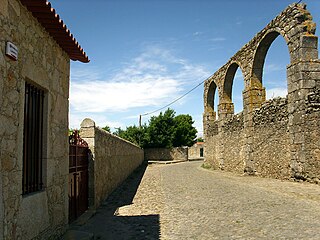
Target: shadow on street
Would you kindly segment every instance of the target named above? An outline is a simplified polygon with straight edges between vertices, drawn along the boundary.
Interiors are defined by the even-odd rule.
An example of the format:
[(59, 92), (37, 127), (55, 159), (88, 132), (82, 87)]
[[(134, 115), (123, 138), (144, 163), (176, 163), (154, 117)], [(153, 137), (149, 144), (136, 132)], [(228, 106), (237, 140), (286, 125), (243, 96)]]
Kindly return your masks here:
[(143, 163), (140, 167), (133, 172), (104, 202), (94, 215), (84, 225), (77, 227), (77, 230), (82, 231), (89, 232), (94, 234), (94, 239), (160, 239), (160, 228), (159, 215), (149, 215), (127, 216), (118, 216), (117, 213), (118, 208), (132, 204), (133, 200), (147, 167), (147, 163)]

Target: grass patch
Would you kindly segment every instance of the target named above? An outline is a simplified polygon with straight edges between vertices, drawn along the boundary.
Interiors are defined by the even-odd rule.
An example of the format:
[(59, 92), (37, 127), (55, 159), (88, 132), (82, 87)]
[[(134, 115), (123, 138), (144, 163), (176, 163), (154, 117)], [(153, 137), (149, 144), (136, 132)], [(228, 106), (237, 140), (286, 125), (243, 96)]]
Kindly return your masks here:
[(204, 162), (201, 166), (202, 168), (207, 169), (212, 169), (212, 165), (210, 163), (206, 162)]

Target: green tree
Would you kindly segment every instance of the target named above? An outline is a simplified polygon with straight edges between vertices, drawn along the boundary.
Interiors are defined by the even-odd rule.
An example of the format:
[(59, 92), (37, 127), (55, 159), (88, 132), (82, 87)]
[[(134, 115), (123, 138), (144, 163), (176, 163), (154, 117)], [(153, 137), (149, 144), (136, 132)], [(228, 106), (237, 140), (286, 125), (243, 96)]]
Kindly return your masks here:
[(113, 133), (120, 137), (138, 145), (143, 148), (167, 148), (185, 146), (190, 146), (194, 144), (196, 137), (197, 130), (191, 125), (194, 123), (190, 115), (181, 115), (175, 116), (175, 111), (169, 108), (163, 113), (162, 112), (157, 116), (153, 116), (149, 121), (148, 125), (144, 124), (144, 125), (140, 127), (135, 126), (129, 126), (124, 130), (120, 128), (116, 128), (116, 132)]
[(123, 133), (121, 137), (135, 144), (140, 146), (141, 142), (141, 138), (143, 138), (143, 130), (138, 127), (134, 125), (135, 126), (130, 126), (126, 128), (126, 129)]
[(111, 133), (110, 127), (107, 125), (106, 126), (102, 128), (104, 130), (110, 133)]
[(196, 141), (199, 142), (204, 142), (204, 139), (202, 137), (198, 137)]
[(149, 121), (149, 125), (147, 129), (147, 139), (148, 141), (145, 147), (149, 148), (156, 147), (161, 147), (168, 148), (173, 147), (173, 141), (175, 129), (175, 124), (174, 120), (175, 114), (174, 110), (168, 108), (164, 113), (160, 112), (161, 113), (157, 116), (153, 116)]
[(75, 129), (70, 128), (72, 129), (69, 128), (68, 132), (68, 136), (70, 136), (73, 132)]
[(139, 147), (144, 147), (144, 146), (148, 140), (146, 138), (146, 132), (147, 126), (145, 125), (141, 126), (141, 128), (134, 125), (135, 126), (130, 126), (125, 129), (127, 130), (122, 130), (121, 128), (117, 128), (117, 132), (113, 133), (116, 135), (135, 144), (141, 146)]
[(175, 128), (174, 136), (173, 141), (173, 145), (174, 147), (187, 146), (192, 146), (196, 141), (196, 137), (197, 131), (195, 127), (193, 127), (193, 125), (194, 121), (193, 121), (191, 116), (182, 114), (180, 115), (179, 115), (174, 118)]
[(114, 129), (116, 129), (116, 131), (112, 133), (115, 135), (121, 137), (121, 136), (124, 132), (123, 128), (122, 130), (121, 127), (119, 127)]

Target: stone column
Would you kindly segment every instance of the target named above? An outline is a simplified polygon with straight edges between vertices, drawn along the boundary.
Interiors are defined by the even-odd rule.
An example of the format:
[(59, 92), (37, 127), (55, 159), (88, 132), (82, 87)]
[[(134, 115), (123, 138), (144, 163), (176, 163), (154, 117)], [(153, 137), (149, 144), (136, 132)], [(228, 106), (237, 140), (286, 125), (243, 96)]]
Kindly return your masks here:
[(205, 141), (204, 142), (204, 160), (209, 163), (216, 169), (220, 166), (219, 165), (216, 156), (216, 145), (218, 141), (218, 127), (216, 117), (216, 112), (213, 111), (209, 112), (205, 111), (203, 115), (203, 125)]
[(212, 122), (216, 121), (216, 112), (212, 110), (213, 111), (208, 111), (206, 107), (204, 114), (203, 115), (203, 125), (204, 137), (205, 137), (208, 130), (208, 128)]
[[(291, 162), (290, 164), (292, 176), (297, 179), (310, 180), (320, 177), (319, 163), (320, 157), (320, 145), (319, 140), (320, 132), (319, 128), (320, 116), (320, 109), (314, 111), (311, 102), (314, 100), (309, 101), (311, 96), (316, 96), (320, 88), (320, 62), (318, 58), (318, 49), (317, 51), (318, 40), (316, 36), (301, 36), (300, 41), (300, 47), (297, 49), (295, 54), (298, 56), (298, 60), (287, 66), (288, 90), (288, 100), (289, 126), (291, 153)], [(320, 106), (320, 99), (314, 98), (315, 104)]]
[(252, 148), (253, 144), (253, 137), (254, 133), (253, 124), (253, 120), (252, 118), (254, 109), (260, 108), (262, 104), (266, 99), (265, 87), (253, 86), (248, 86), (243, 92), (243, 102), (244, 110), (243, 108), (244, 120), (244, 153), (245, 159), (244, 168), (244, 172), (249, 175), (253, 175), (256, 173), (255, 166), (255, 162), (253, 158), (253, 152)]
[(232, 117), (234, 114), (234, 104), (231, 102), (221, 102), (223, 103), (219, 103), (218, 108), (218, 112), (219, 120), (221, 120)]
[(95, 210), (97, 206), (96, 207), (95, 194), (95, 163), (95, 150), (94, 152), (95, 146), (95, 122), (89, 118), (85, 118), (80, 125), (81, 126), (80, 131), (80, 135), (82, 139), (88, 143), (89, 148), (90, 152), (89, 154), (91, 155), (89, 158), (89, 178), (88, 182), (89, 204), (88, 203), (90, 211), (91, 210)]
[(224, 152), (228, 150), (225, 149), (224, 140), (224, 134), (222, 126), (226, 120), (233, 117), (234, 115), (234, 104), (229, 100), (222, 99), (219, 104), (218, 107), (218, 114), (219, 118), (216, 124), (217, 124), (217, 134), (215, 137), (216, 140), (215, 143), (216, 150), (215, 148), (216, 164), (217, 164), (219, 169), (223, 170), (224, 168)]

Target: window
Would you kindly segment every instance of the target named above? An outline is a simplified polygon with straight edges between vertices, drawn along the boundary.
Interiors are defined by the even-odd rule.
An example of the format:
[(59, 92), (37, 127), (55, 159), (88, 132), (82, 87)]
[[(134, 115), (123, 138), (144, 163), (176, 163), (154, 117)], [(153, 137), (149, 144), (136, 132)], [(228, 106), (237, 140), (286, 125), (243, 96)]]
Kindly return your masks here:
[(43, 147), (43, 141), (44, 99), (44, 91), (26, 82), (25, 87), (25, 95), (24, 118), (23, 157), (23, 194), (26, 194), (42, 190), (43, 186), (42, 175)]

